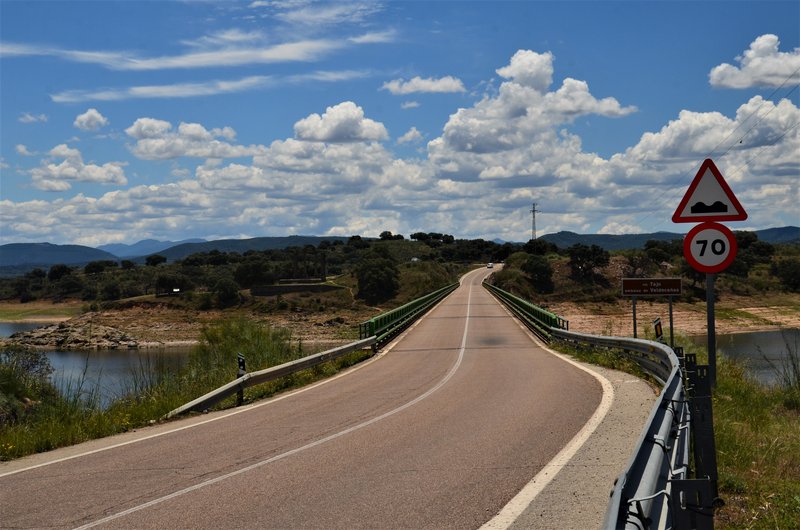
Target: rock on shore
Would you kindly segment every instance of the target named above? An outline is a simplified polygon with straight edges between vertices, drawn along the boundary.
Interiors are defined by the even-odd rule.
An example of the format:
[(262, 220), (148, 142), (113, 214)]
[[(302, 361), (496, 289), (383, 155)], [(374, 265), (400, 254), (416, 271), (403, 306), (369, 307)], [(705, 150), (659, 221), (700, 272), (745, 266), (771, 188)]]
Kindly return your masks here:
[(137, 340), (124, 332), (114, 328), (92, 322), (92, 314), (90, 313), (56, 324), (42, 327), (27, 331), (16, 333), (7, 338), (0, 339), (0, 346), (17, 345), (32, 347), (40, 349), (44, 348), (60, 350), (115, 349), (135, 349), (141, 346)]

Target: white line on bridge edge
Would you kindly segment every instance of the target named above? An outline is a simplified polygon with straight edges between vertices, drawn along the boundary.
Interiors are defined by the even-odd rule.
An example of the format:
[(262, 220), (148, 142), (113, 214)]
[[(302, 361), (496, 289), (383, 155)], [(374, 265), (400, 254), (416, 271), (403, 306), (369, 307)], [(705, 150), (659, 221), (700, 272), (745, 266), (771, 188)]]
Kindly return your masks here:
[(458, 359), (445, 376), (439, 383), (417, 398), (381, 415), (334, 434), (328, 436), (254, 464), (166, 495), (148, 502), (86, 524), (74, 530), (82, 530), (94, 527), (114, 520), (172, 499), (217, 483), (233, 477), (253, 470), (333, 440), (378, 422), (402, 411), (422, 401), (437, 391), (451, 379), (460, 366), (464, 357), (469, 326), (470, 308), (472, 293), (472, 285), (470, 285), (468, 294), (467, 311), (464, 329)]
[(601, 384), (603, 392), (601, 400), (594, 413), (577, 434), (557, 453), (555, 457), (542, 468), (537, 475), (490, 520), (482, 526), (479, 530), (504, 530), (510, 527), (522, 514), (533, 501), (567, 464), (599, 426), (612, 406), (615, 394), (612, 384), (604, 377), (598, 373), (547, 347), (539, 341), (515, 318), (518, 324), (529, 336), (535, 342), (539, 343), (544, 350), (590, 374)]

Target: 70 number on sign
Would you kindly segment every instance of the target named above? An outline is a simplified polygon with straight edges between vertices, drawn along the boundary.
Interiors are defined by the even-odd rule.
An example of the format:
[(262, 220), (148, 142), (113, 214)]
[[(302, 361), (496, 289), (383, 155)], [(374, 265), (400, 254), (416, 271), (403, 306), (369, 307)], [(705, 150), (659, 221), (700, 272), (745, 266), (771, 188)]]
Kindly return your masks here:
[(723, 271), (734, 261), (738, 248), (734, 234), (726, 226), (712, 222), (707, 222), (695, 226), (687, 235), (684, 240), (684, 256), (692, 267), (699, 272), (716, 273)]

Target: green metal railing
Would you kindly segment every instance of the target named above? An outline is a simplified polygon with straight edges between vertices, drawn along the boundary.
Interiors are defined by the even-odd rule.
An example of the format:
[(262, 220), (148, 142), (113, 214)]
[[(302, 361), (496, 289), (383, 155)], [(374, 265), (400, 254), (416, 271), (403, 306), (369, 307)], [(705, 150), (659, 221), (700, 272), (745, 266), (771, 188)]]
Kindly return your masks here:
[(397, 308), (381, 314), (359, 325), (359, 337), (362, 339), (374, 336), (378, 339), (373, 348), (377, 348), (395, 336), (460, 285), (456, 282)]
[(559, 316), (484, 281), (483, 285), (523, 322), (527, 327), (543, 340), (549, 341), (551, 337), (551, 328), (569, 330), (569, 322)]

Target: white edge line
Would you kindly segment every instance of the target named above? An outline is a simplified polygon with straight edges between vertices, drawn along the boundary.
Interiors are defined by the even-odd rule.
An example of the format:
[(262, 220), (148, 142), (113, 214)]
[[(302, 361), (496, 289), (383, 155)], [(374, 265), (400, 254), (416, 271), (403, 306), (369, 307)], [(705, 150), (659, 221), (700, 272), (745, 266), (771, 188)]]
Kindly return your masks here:
[[(615, 394), (612, 384), (602, 375), (562, 354), (551, 349), (542, 343), (526, 328), (517, 319), (512, 316), (517, 323), (528, 335), (532, 340), (541, 346), (544, 350), (570, 364), (592, 375), (601, 385), (603, 392), (601, 400), (593, 414), (580, 430), (534, 477), (531, 481), (527, 484), (490, 520), (480, 527), (483, 530), (507, 529), (511, 526), (543, 490), (568, 463), (599, 426), (612, 406)], [(511, 315), (503, 304), (498, 304)]]
[[(154, 434), (76, 454), (0, 474), (0, 478), (82, 457), (118, 448), (201, 426), (206, 424), (225, 419), (238, 414), (249, 412), (256, 409), (313, 389), (350, 374), (370, 364), (385, 354), (381, 352), (370, 359), (332, 377), (278, 396), (227, 412), (215, 417)], [(98, 441), (103, 439), (95, 439)]]
[(472, 286), (470, 286), (468, 297), (465, 325), (458, 357), (455, 363), (444, 377), (436, 385), (414, 399), (381, 415), (341, 431), (277, 455), (223, 475), (205, 481), (144, 503), (75, 528), (75, 530), (85, 530), (117, 519), (172, 499), (217, 483), (258, 468), (328, 442), (373, 424), (401, 412), (425, 399), (434, 393), (447, 383), (454, 375), (462, 363), (465, 354), (467, 337), (469, 328), (470, 308), (472, 293)]
[[(388, 346), (370, 359), (341, 373), (308, 386), (297, 389), (263, 401), (231, 411), (226, 412), (212, 418), (150, 435), (60, 458), (55, 459), (11, 471), (0, 473), (0, 478), (2, 478), (40, 468), (118, 448), (197, 427), (256, 409), (313, 389), (319, 386), (326, 384), (353, 373), (371, 364), (389, 352), (403, 336), (416, 326), (435, 308), (445, 300), (443, 299), (427, 312)], [(460, 282), (469, 274), (482, 269), (476, 269), (464, 274), (460, 280)], [(103, 439), (92, 440), (98, 441)]]

